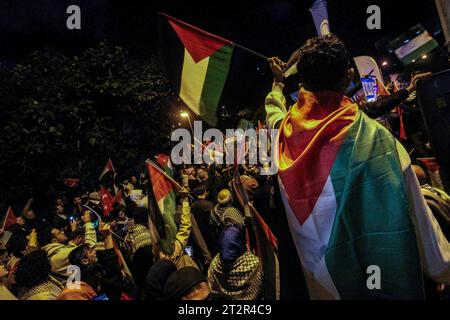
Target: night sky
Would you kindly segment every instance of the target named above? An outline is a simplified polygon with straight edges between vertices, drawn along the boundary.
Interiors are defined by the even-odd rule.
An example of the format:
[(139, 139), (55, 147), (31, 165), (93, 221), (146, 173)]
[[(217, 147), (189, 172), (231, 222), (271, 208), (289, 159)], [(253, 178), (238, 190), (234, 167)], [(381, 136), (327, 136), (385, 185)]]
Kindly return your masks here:
[[(38, 49), (48, 45), (67, 52), (76, 52), (87, 48), (104, 39), (127, 48), (131, 54), (141, 56), (156, 53), (157, 35), (157, 12), (162, 11), (243, 45), (268, 56), (279, 56), (285, 59), (308, 38), (316, 34), (312, 18), (308, 10), (313, 1), (303, 0), (277, 1), (273, 0), (209, 1), (177, 1), (173, 0), (155, 1), (95, 0), (1, 0), (0, 5), (0, 61), (7, 65), (13, 65), (17, 58), (34, 49)], [(386, 1), (364, 0), (352, 1), (328, 0), (329, 19), (332, 31), (340, 36), (348, 46), (352, 55), (368, 54), (382, 59), (384, 55), (376, 50), (375, 43), (380, 40), (392, 38), (421, 22), (433, 35), (440, 27), (434, 0), (410, 1)], [(66, 8), (73, 3), (79, 5), (82, 12), (82, 30), (69, 31), (66, 27)], [(382, 30), (373, 31), (366, 29), (366, 8), (372, 4), (380, 5), (382, 12)], [(443, 44), (442, 32), (435, 35), (438, 41)]]

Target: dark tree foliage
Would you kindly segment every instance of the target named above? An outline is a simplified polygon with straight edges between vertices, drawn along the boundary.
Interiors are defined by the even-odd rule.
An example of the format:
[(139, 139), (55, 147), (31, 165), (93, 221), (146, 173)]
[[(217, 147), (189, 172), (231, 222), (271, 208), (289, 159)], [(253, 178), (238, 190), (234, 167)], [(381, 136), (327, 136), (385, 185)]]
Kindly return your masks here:
[(168, 150), (171, 128), (167, 113), (169, 109), (170, 89), (159, 68), (158, 60), (153, 56), (144, 61), (129, 59), (122, 48), (106, 43), (101, 44), (78, 55), (70, 57), (50, 49), (34, 52), (20, 60), (13, 69), (0, 68), (0, 202), (2, 209), (6, 204), (22, 202), (30, 196), (50, 199), (67, 191), (67, 187), (63, 184), (64, 178), (79, 177), (84, 187), (88, 188), (98, 185), (98, 176), (107, 159), (111, 158), (118, 172), (124, 176), (130, 174), (126, 169), (135, 169), (142, 165), (145, 158), (154, 153)]

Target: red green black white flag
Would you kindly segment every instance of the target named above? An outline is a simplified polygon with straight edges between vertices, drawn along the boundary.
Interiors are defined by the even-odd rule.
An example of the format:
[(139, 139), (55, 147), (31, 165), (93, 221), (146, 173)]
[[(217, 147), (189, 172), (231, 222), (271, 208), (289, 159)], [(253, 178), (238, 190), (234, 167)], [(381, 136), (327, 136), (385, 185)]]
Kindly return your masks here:
[(160, 55), (169, 78), (176, 89), (179, 96), (190, 109), (210, 125), (217, 125), (216, 111), (220, 103), (230, 68), (234, 46), (232, 42), (164, 14), (161, 14), (163, 20), (160, 29)]
[(103, 176), (109, 172), (115, 173), (116, 172), (111, 160), (112, 159), (108, 159), (108, 160), (105, 165), (103, 169), (99, 178), (99, 180), (102, 180)]

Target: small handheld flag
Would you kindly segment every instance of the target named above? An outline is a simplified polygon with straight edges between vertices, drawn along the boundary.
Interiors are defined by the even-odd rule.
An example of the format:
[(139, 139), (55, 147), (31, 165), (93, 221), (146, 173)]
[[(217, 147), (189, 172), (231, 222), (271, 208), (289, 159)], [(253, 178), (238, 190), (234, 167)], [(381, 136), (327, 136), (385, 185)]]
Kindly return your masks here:
[(11, 207), (12, 206), (10, 206), (7, 211), (2, 224), (0, 230), (4, 231), (6, 230), (12, 225), (16, 223), (16, 219), (17, 219)]
[(103, 176), (109, 172), (115, 173), (116, 172), (111, 160), (112, 159), (108, 159), (108, 161), (106, 163), (104, 168), (103, 169), (99, 178), (99, 180), (102, 180)]

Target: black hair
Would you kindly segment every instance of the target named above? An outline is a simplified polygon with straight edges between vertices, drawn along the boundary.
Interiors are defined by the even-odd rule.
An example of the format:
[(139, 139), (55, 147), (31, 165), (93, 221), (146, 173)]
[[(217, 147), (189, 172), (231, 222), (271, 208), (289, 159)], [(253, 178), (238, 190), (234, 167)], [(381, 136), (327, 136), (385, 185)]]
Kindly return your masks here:
[(148, 212), (146, 208), (140, 207), (135, 207), (133, 211), (133, 217), (135, 224), (138, 224), (147, 225), (148, 221)]
[(315, 37), (308, 40), (299, 50), (299, 59), (297, 63), (298, 74), (301, 82), (307, 90), (315, 92), (327, 90), (335, 90), (345, 76), (350, 66), (350, 57), (346, 48), (340, 39), (332, 33), (323, 37)]
[(199, 185), (195, 187), (192, 191), (192, 194), (196, 197), (202, 196), (207, 190), (207, 188), (205, 184), (199, 184)]
[(52, 231), (52, 227), (48, 224), (45, 225), (37, 230), (37, 240), (40, 246), (42, 247), (52, 242), (52, 238), (53, 238), (51, 231)]
[(68, 235), (69, 240), (73, 240), (77, 238), (78, 237), (83, 237), (85, 234), (85, 230), (83, 228), (79, 227), (80, 228), (75, 229), (75, 231), (69, 232)]
[(22, 257), (18, 264), (18, 267), (15, 274), (15, 279), (18, 286), (21, 287), (30, 288), (43, 283), (47, 281), (51, 270), (51, 266), (50, 261), (45, 250), (38, 250), (30, 253)]
[(82, 260), (83, 259), (85, 258), (87, 252), (90, 248), (88, 244), (84, 244), (77, 247), (70, 252), (68, 257), (70, 264), (75, 265), (81, 267), (79, 268), (83, 267)]
[(9, 253), (14, 255), (15, 257), (20, 258), (23, 256), (23, 250), (24, 252), (27, 246), (27, 242), (26, 235), (20, 232), (15, 232), (11, 237), (7, 243), (6, 248)]

